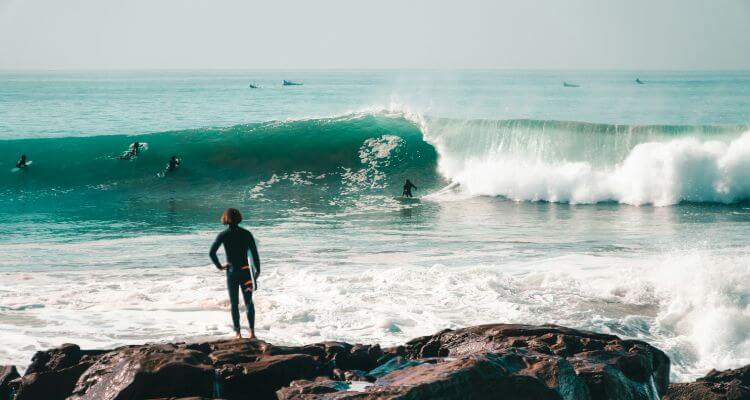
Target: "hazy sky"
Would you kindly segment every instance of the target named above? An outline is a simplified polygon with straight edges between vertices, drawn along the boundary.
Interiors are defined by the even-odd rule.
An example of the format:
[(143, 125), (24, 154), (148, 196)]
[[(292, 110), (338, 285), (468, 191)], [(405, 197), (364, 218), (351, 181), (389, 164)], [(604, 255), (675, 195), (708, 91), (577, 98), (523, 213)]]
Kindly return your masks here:
[(44, 69), (223, 68), (242, 69), (265, 68), (477, 68), (682, 69), (750, 69), (750, 0), (620, 0), (537, 1), (467, 0), (460, 1), (374, 0), (277, 0), (273, 1), (227, 0), (0, 0), (0, 69)]

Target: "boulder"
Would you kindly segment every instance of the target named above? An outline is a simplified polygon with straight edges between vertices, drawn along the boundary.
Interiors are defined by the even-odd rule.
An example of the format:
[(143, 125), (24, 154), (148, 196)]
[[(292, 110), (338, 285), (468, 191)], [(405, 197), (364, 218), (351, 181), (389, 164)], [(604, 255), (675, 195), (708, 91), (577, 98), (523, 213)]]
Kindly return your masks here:
[(0, 366), (0, 399), (9, 399), (13, 393), (13, 389), (10, 382), (20, 377), (15, 366)]
[(676, 383), (670, 385), (668, 393), (664, 398), (666, 400), (750, 400), (750, 364), (741, 368), (722, 371), (712, 370), (705, 376), (690, 383)]
[(228, 399), (244, 399), (250, 396), (254, 399), (276, 399), (275, 392), (295, 380), (302, 379), (313, 379), (320, 375), (322, 364), (315, 358), (307, 354), (281, 354), (277, 355), (264, 355), (253, 362), (234, 364), (226, 364), (217, 370), (217, 394)]
[(35, 399), (64, 400), (70, 395), (79, 378), (95, 361), (103, 351), (91, 350), (81, 350), (76, 344), (65, 344), (57, 348), (37, 353), (32, 357), (32, 361), (21, 380), (17, 384), (15, 400), (31, 400)]
[(187, 397), (191, 396), (212, 397), (214, 390), (213, 384), (214, 371), (211, 359), (204, 353), (194, 350), (169, 344), (127, 347), (101, 355), (94, 364), (90, 366), (80, 378), (69, 400), (108, 400), (145, 399), (165, 397)]

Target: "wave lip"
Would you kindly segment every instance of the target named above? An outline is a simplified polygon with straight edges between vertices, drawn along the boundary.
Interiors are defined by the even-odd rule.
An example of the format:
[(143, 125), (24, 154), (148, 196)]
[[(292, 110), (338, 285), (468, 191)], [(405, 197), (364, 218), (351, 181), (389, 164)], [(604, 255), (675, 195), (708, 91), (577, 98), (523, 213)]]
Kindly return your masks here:
[(517, 201), (543, 201), (573, 203), (617, 202), (634, 205), (652, 204), (662, 206), (685, 202), (706, 202), (733, 203), (750, 199), (749, 170), (750, 164), (750, 134), (745, 127), (621, 126), (599, 124), (532, 121), (477, 121), (459, 124), (454, 121), (439, 121), (426, 137), (440, 152), (439, 170), (464, 196), (501, 196)]

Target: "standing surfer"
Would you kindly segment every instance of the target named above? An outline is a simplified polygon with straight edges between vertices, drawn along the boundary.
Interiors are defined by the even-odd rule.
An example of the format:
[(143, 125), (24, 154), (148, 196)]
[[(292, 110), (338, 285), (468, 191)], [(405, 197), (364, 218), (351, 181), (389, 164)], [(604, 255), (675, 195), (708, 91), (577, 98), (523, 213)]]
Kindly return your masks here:
[(16, 164), (16, 167), (20, 169), (27, 167), (28, 163), (27, 160), (27, 156), (24, 154), (22, 154), (19, 160)]
[[(209, 256), (216, 267), (220, 270), (226, 270), (227, 283), (230, 299), (232, 320), (237, 339), (241, 339), (240, 325), (238, 289), (242, 289), (242, 293), (246, 309), (250, 332), (250, 339), (255, 339), (255, 311), (252, 299), (252, 293), (255, 288), (255, 281), (260, 273), (260, 261), (255, 240), (252, 233), (238, 226), (243, 217), (238, 209), (228, 208), (221, 217), (221, 223), (228, 226), (225, 230), (218, 234), (210, 249)], [(222, 265), (219, 261), (216, 252), (223, 245), (226, 255), (227, 265)], [(252, 253), (252, 265), (248, 261), (248, 251)]]
[(417, 189), (417, 187), (408, 179), (407, 179), (403, 187), (403, 189), (402, 196), (411, 198), (413, 196), (411, 191), (413, 187), (413, 189)]

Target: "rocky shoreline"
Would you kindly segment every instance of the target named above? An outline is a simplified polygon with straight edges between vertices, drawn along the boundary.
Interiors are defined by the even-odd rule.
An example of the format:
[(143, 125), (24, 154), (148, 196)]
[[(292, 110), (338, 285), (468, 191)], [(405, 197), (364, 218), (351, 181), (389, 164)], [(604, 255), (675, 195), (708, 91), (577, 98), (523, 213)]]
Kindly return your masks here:
[(277, 346), (262, 341), (230, 340), (200, 343), (175, 343), (128, 346), (110, 350), (83, 350), (73, 343), (36, 353), (22, 378), (13, 366), (0, 366), (0, 400), (58, 400), (207, 399), (271, 399), (294, 400), (311, 399), (520, 399), (529, 400), (564, 399), (692, 400), (697, 399), (750, 399), (750, 366), (722, 372), (714, 371), (693, 383), (669, 383), (670, 360), (662, 351), (642, 341), (621, 339), (616, 336), (583, 331), (552, 325), (491, 324), (441, 332), (412, 340), (401, 346), (382, 348), (378, 345), (353, 345), (341, 342), (326, 342), (300, 346)]

